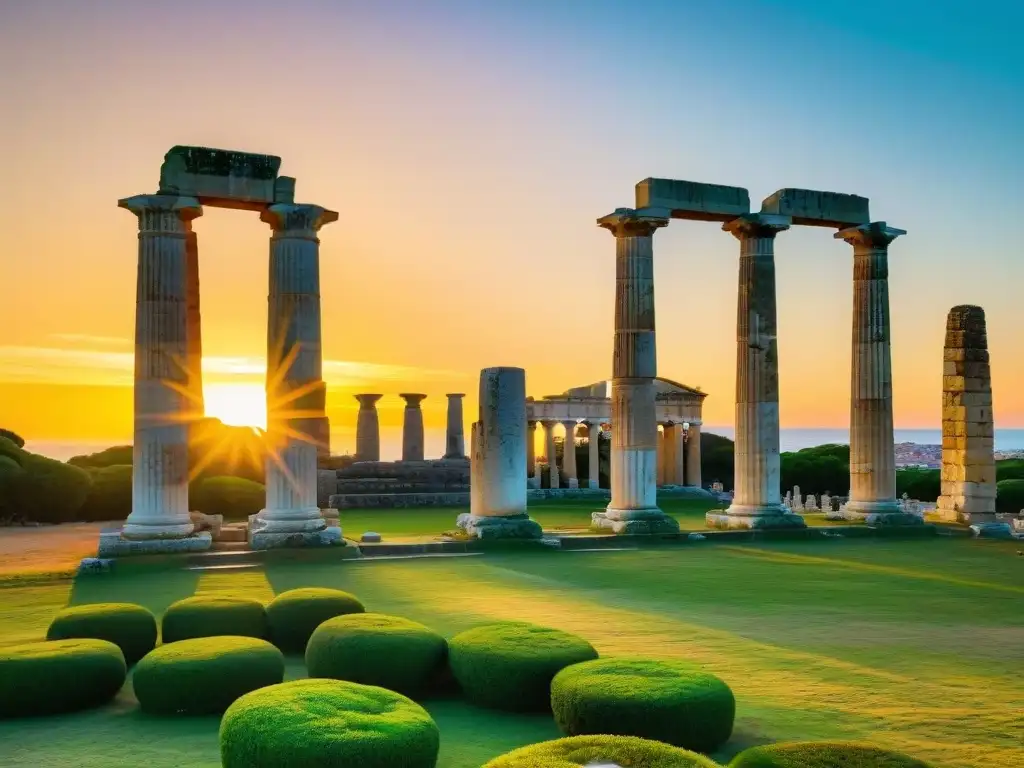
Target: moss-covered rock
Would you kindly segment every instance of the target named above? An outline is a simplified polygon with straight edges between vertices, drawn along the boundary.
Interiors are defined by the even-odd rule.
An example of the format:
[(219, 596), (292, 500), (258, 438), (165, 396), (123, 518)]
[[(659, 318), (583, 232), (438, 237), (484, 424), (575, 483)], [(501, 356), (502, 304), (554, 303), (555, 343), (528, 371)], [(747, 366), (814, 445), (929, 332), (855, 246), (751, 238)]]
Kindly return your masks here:
[(60, 611), (50, 624), (47, 633), (47, 640), (86, 638), (106, 640), (115, 644), (120, 648), (128, 665), (134, 664), (154, 648), (157, 640), (157, 624), (155, 616), (143, 606), (129, 603), (96, 603), (69, 607)]
[(695, 751), (710, 752), (728, 740), (732, 732), (735, 714), (735, 697), (726, 682), (694, 665), (681, 662), (610, 658), (585, 662), (565, 668), (554, 677), (551, 686), (551, 707), (560, 729), (567, 735), (600, 734), (631, 735), (663, 742)]
[(597, 652), (589, 642), (577, 636), (560, 630), (519, 622), (502, 622), (477, 627), (458, 634), (449, 643), (450, 668), (468, 700), (477, 705), (514, 711), (542, 711), (550, 708), (550, 685), (553, 677), (566, 666), (598, 658)]
[(436, 724), (422, 707), (400, 694), (382, 688), (329, 679), (303, 679), (268, 687), (242, 696), (224, 713), (220, 729), (221, 760), (224, 768), (317, 768), (357, 766), (361, 768), (435, 768), (440, 738)]
[(291, 653), (303, 653), (311, 636), (318, 626), (329, 619), (343, 615), (365, 612), (365, 607), (355, 596), (340, 590), (325, 588), (300, 588), (284, 592), (276, 596), (266, 607), (270, 639), (283, 651)]
[(141, 708), (148, 713), (163, 715), (200, 715), (220, 713), (242, 695), (260, 688), (281, 683), (284, 675), (284, 658), (280, 650), (266, 641), (250, 637), (218, 636), (183, 640), (163, 645), (146, 655), (138, 664), (133, 674), (133, 687)]
[(331, 678), (378, 686), (410, 695), (417, 695), (426, 692), (443, 667), (447, 654), (447, 642), (442, 636), (422, 624), (403, 618), (370, 613), (354, 613), (329, 619), (318, 626), (310, 638), (305, 655), (307, 668), (311, 677)]
[(578, 766), (613, 764), (635, 768), (719, 768), (717, 763), (699, 754), (665, 744), (636, 737), (603, 735), (599, 736), (580, 736), (555, 740), (520, 748), (490, 761), (482, 768), (571, 768)]
[(122, 687), (126, 676), (126, 664), (120, 648), (111, 642), (97, 639), (68, 639), (36, 642), (0, 648), (0, 718), (47, 715), (79, 710), (100, 705), (114, 697)]
[(164, 644), (192, 638), (218, 636), (223, 635), (253, 637), (264, 639), (268, 636), (267, 620), (264, 605), (258, 600), (246, 598), (207, 596), (197, 596), (177, 601), (169, 606), (161, 619), (161, 634)]
[(929, 764), (903, 754), (882, 749), (868, 745), (848, 742), (788, 742), (754, 747), (739, 754), (729, 764), (729, 768), (929, 768)]

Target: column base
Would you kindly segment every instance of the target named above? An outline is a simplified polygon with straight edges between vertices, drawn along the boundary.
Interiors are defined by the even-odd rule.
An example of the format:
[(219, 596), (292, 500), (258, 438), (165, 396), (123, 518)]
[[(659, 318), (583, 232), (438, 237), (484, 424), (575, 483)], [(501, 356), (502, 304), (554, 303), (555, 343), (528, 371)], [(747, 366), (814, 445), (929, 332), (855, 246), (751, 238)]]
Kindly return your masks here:
[(310, 548), (340, 546), (344, 546), (341, 528), (332, 526), (310, 531), (296, 532), (290, 532), (268, 531), (264, 529), (254, 530), (250, 528), (248, 541), (251, 550), (264, 550), (284, 548)]
[(326, 523), (318, 506), (305, 509), (295, 510), (273, 510), (263, 509), (257, 515), (250, 517), (250, 527), (256, 526), (261, 532), (270, 533), (310, 533), (321, 531), (326, 527)]
[(723, 511), (714, 511), (706, 513), (705, 521), (707, 526), (712, 529), (735, 530), (799, 529), (807, 527), (803, 517), (790, 511), (782, 505), (765, 505), (761, 506), (743, 505), (734, 505)]
[(569, 489), (575, 489), (579, 488), (579, 483), (577, 478), (571, 478), (567, 481)]
[(153, 554), (175, 554), (206, 551), (212, 548), (212, 535), (207, 531), (193, 535), (168, 538), (153, 538), (141, 539), (124, 537), (121, 531), (113, 530), (100, 532), (97, 556), (103, 558)]
[(471, 537), (481, 539), (540, 539), (543, 534), (542, 527), (525, 513), (516, 515), (496, 516), (486, 516), (463, 513), (458, 516), (456, 525)]
[(182, 523), (175, 520), (146, 522), (134, 522), (130, 515), (119, 533), (124, 539), (141, 540), (179, 539), (191, 536), (194, 530), (194, 524), (188, 519)]
[(616, 534), (665, 534), (678, 533), (680, 529), (678, 521), (674, 518), (667, 515), (657, 507), (641, 509), (624, 509), (614, 508), (609, 506), (605, 511), (592, 513), (591, 528), (598, 530), (610, 530)]
[(893, 500), (880, 502), (852, 501), (843, 506), (838, 512), (826, 512), (826, 519), (862, 522), (869, 526), (876, 527), (914, 526), (924, 525), (924, 521), (922, 517), (903, 511), (897, 502)]

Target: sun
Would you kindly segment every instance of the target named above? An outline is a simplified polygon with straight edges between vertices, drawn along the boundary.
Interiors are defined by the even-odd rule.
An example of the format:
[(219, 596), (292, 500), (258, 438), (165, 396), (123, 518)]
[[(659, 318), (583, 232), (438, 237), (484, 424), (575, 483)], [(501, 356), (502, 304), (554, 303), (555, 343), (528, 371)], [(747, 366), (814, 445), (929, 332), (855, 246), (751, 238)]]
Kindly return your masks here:
[(215, 383), (203, 385), (205, 416), (219, 419), (224, 425), (257, 427), (266, 430), (266, 396), (263, 384), (257, 383)]

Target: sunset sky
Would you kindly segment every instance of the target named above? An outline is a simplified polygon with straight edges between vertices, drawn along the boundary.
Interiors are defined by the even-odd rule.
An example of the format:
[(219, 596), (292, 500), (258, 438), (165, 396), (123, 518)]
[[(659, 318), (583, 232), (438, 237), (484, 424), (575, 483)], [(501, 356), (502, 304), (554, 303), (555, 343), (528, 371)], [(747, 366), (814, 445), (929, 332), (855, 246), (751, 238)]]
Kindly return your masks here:
[[(478, 369), (498, 364), (525, 367), (529, 394), (541, 396), (607, 378), (611, 363), (615, 243), (594, 219), (632, 201), (635, 182), (654, 176), (745, 186), (754, 204), (782, 186), (824, 189), (868, 196), (873, 218), (910, 231), (889, 250), (896, 426), (938, 427), (944, 319), (952, 304), (979, 303), (987, 311), (998, 427), (1024, 427), (1024, 247), (1024, 46), (1024, 4), (1011, 0), (978, 6), (950, 0), (629, 1), (591, 0), (198, 2), (0, 1), (0, 137), (4, 150), (0, 189), (0, 280), (6, 317), (0, 337), (0, 423), (34, 440), (129, 440), (137, 225), (117, 199), (156, 191), (160, 162), (172, 144), (195, 144), (280, 155), (282, 174), (297, 177), (297, 199), (337, 210), (341, 220), (322, 229), (321, 264), (325, 369), (336, 453), (354, 448), (355, 392), (378, 391), (384, 427), (401, 423), (400, 391), (424, 391), (427, 427), (443, 426), (447, 391), (467, 391), (467, 423), (473, 413)], [(776, 242), (782, 427), (845, 426), (848, 422), (853, 251), (828, 230), (804, 228), (781, 234)], [(732, 425), (738, 243), (714, 224), (677, 221), (654, 237), (659, 374), (706, 390), (705, 424)], [(268, 228), (256, 214), (207, 208), (196, 224), (200, 249), (204, 362), (213, 416), (242, 397), (259, 406), (266, 338)]]

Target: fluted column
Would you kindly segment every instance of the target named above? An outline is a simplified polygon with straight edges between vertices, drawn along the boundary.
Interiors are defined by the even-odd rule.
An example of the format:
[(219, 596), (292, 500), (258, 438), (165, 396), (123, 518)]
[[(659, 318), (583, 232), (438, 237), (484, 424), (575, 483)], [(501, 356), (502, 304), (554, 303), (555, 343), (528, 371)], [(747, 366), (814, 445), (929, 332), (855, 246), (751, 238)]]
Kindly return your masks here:
[(380, 461), (380, 445), (379, 416), (375, 405), (381, 398), (382, 394), (358, 394), (354, 396), (360, 404), (357, 416), (356, 435), (356, 461)]
[(465, 395), (461, 393), (452, 393), (445, 395), (448, 399), (447, 410), (446, 439), (446, 450), (443, 458), (465, 458), (465, 447), (463, 417), (463, 399)]
[(259, 218), (271, 226), (268, 311), (267, 406), (267, 439), (269, 451), (266, 472), (266, 508), (260, 512), (261, 532), (265, 534), (286, 534), (320, 531), (325, 525), (317, 503), (317, 472), (318, 432), (325, 408), (325, 388), (322, 378), (321, 316), (318, 233), (322, 226), (337, 220), (338, 214), (316, 205), (302, 204), (273, 204)]
[(403, 432), (402, 461), (424, 461), (424, 429), (423, 416), (420, 403), (427, 396), (423, 394), (404, 393), (399, 395), (406, 403), (404, 411)]
[(740, 242), (737, 330), (737, 347), (735, 465), (734, 499), (726, 514), (707, 513), (707, 524), (717, 527), (748, 528), (779, 527), (802, 527), (805, 522), (798, 516), (792, 515), (782, 503), (780, 477), (778, 362), (774, 244), (776, 234), (789, 228), (790, 220), (787, 216), (754, 213), (743, 216), (723, 225), (723, 229), (733, 234)]
[(686, 434), (684, 471), (685, 485), (700, 488), (702, 484), (701, 459), (701, 447), (700, 443), (701, 425), (691, 423)]
[(549, 482), (550, 488), (559, 488), (559, 471), (556, 457), (554, 437), (554, 427), (557, 422), (547, 421), (542, 421), (542, 427), (544, 431), (545, 445), (545, 453), (549, 471)]
[(190, 404), (195, 418), (200, 419), (205, 415), (202, 376), (201, 307), (200, 296), (199, 261), (197, 235), (192, 229), (191, 222), (187, 222), (186, 240), (186, 274), (185, 297), (187, 331), (186, 342), (187, 352), (186, 357), (189, 380)]
[(665, 424), (664, 431), (665, 485), (679, 486), (684, 484), (684, 433), (682, 425), (677, 423)]
[(566, 479), (568, 488), (575, 489), (579, 487), (576, 462), (575, 447), (575, 436), (576, 422), (573, 420), (562, 422), (565, 432), (565, 437), (563, 447), (563, 473)]
[(851, 244), (854, 252), (854, 275), (850, 423), (850, 499), (844, 510), (844, 517), (877, 521), (875, 516), (884, 515), (889, 523), (902, 516), (896, 497), (894, 437), (887, 250), (890, 243), (906, 231), (888, 227), (884, 221), (842, 230), (834, 236)]
[(531, 488), (540, 488), (540, 481), (535, 447), (537, 422), (530, 419), (527, 423), (527, 460), (528, 486)]
[(595, 489), (599, 488), (600, 470), (599, 462), (600, 462), (599, 448), (600, 440), (600, 422), (588, 422), (588, 488)]
[(189, 417), (195, 416), (189, 362), (187, 293), (189, 280), (187, 239), (192, 220), (203, 214), (197, 199), (172, 195), (142, 195), (120, 200), (118, 204), (138, 216), (139, 227), (135, 331), (134, 418), (132, 508), (121, 533), (125, 538), (183, 538), (193, 532), (188, 506), (189, 463), (188, 458)]
[(678, 523), (659, 510), (656, 501), (658, 430), (656, 420), (654, 379), (656, 375), (655, 315), (653, 257), (653, 236), (656, 230), (668, 224), (668, 211), (657, 209), (619, 209), (597, 221), (600, 226), (612, 232), (616, 240), (616, 284), (613, 364), (611, 392), (612, 424), (611, 465), (611, 500), (605, 512), (595, 514), (593, 520), (596, 526), (609, 528), (618, 533), (678, 531)]

